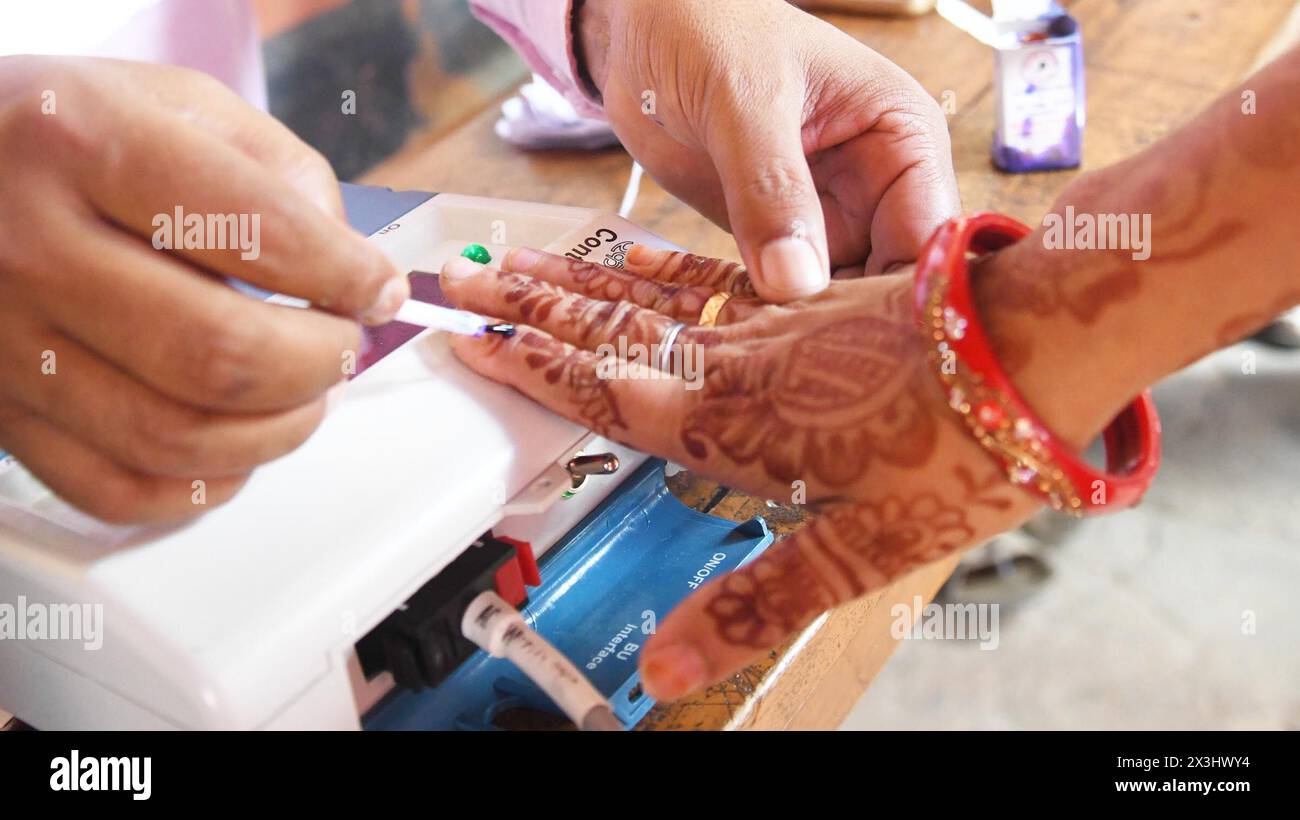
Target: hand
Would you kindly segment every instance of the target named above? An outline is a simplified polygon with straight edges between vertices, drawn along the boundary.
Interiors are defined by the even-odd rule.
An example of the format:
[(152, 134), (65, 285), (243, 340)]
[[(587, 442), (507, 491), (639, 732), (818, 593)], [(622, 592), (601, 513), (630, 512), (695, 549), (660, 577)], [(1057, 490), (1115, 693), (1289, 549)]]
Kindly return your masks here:
[[(680, 254), (632, 254), (628, 272), (517, 248), (502, 259), (502, 271), (455, 259), (442, 273), (443, 292), (459, 306), (526, 326), (511, 340), (452, 339), (460, 360), (485, 376), (510, 385), (554, 411), (602, 434), (763, 497), (805, 503), (818, 514), (803, 530), (771, 547), (760, 559), (701, 588), (661, 622), (640, 660), (647, 691), (659, 699), (674, 699), (728, 676), (838, 603), (875, 591), (923, 564), (959, 552), (1018, 524), (1039, 507), (1035, 500), (1013, 487), (946, 406), (910, 311), (911, 272), (842, 282), (791, 308), (732, 298), (713, 329), (695, 326), (703, 301), (735, 277), (737, 265)], [(688, 325), (676, 338), (681, 357), (671, 376), (653, 368), (659, 356), (638, 357), (636, 345), (655, 346), (678, 320)]]
[[(358, 349), (358, 318), (376, 322), (390, 319), (409, 292), (404, 276), (344, 222), (336, 179), (325, 160), (269, 117), (247, 106), (218, 82), (193, 71), (102, 60), (7, 57), (0, 59), (0, 291), (0, 443), (62, 497), (102, 519), (117, 522), (162, 522), (197, 514), (195, 481), (202, 481), (208, 507), (232, 497), (254, 467), (297, 448), (323, 417), (326, 391), (344, 379), (342, 351)], [(179, 207), (185, 215), (245, 217), (243, 234), (233, 227), (220, 248), (157, 250), (153, 240)], [(226, 276), (308, 300), (324, 311), (278, 307), (242, 295), (222, 281)], [(175, 225), (175, 244), (182, 244), (184, 227)]]
[(854, 267), (872, 275), (913, 260), (936, 227), (959, 210), (946, 122), (938, 106), (914, 80), (890, 61), (828, 24), (779, 0), (585, 0), (579, 16), (581, 49), (612, 126), (632, 155), (668, 190), (734, 233), (759, 295), (772, 303), (804, 298), (825, 288), (831, 270)]

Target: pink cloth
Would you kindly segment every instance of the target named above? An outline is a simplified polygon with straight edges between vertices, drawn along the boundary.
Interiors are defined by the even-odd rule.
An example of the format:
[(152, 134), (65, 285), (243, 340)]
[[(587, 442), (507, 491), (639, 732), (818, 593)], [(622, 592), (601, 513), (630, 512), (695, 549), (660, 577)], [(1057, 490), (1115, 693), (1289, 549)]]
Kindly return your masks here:
[[(88, 6), (84, 0), (46, 0), (25, 4), (0, 26), (0, 53), (75, 54), (123, 58), (193, 67), (217, 77), (255, 105), (266, 108), (266, 95), (257, 30), (250, 0), (113, 0)], [(572, 0), (469, 0), (472, 11), (520, 53), (533, 69), (564, 96), (581, 116), (601, 118), (604, 111), (580, 81), (571, 36)]]
[(572, 36), (573, 0), (469, 0), (472, 12), (513, 47), (529, 64), (532, 69), (565, 97), (579, 114), (585, 117), (603, 118), (603, 110), (598, 101), (591, 96), (580, 79)]
[(21, 7), (3, 12), (5, 19), (0, 25), (0, 55), (21, 53), (107, 57), (196, 68), (220, 80), (255, 106), (266, 109), (266, 91), (259, 36), (250, 0), (115, 0), (90, 4), (82, 0), (44, 0), (34, 3), (12, 4)]

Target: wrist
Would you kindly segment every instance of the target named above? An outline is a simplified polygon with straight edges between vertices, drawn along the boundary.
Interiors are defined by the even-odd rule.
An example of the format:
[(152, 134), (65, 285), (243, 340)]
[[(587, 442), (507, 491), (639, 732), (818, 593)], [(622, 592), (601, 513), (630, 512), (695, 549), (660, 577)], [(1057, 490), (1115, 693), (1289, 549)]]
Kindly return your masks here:
[[(1037, 345), (1013, 365), (1021, 377), (1013, 379), (1006, 364), (1008, 338), (1027, 339), (1007, 335), (1005, 325), (987, 321), (994, 311), (981, 311), (971, 267), (971, 256), (988, 257), (991, 250), (1008, 248), (1032, 233), (1030, 228), (1003, 214), (979, 213), (952, 219), (940, 227), (921, 252), (913, 293), (913, 312), (931, 346), (928, 357), (949, 405), (981, 447), (1001, 465), (1010, 481), (1059, 511), (1074, 515), (1097, 514), (1107, 505), (1120, 510), (1139, 502), (1158, 470), (1160, 458), (1160, 421), (1149, 391), (1144, 390), (1108, 409), (1108, 390), (1117, 380), (1083, 378), (1088, 390), (1061, 400), (1069, 387), (1059, 376), (1080, 377), (1078, 362), (1090, 363), (1093, 359), (1068, 356), (1073, 344)], [(1010, 278), (1005, 282), (1001, 263), (1016, 257), (1014, 252), (986, 259), (985, 280), (1004, 287), (993, 293), (1004, 295), (1021, 271), (1009, 265)], [(1091, 465), (1083, 455), (1089, 440), (1104, 428), (1106, 466)], [(989, 329), (995, 328), (1003, 342), (1001, 358)]]
[(615, 0), (573, 0), (574, 8), (574, 46), (579, 70), (582, 78), (592, 86), (591, 90), (602, 96), (608, 75), (608, 57), (615, 16), (622, 6)]
[(1058, 436), (1081, 449), (1089, 445), (1117, 413), (1155, 377), (1147, 378), (1141, 366), (1142, 347), (1133, 343), (1132, 329), (1120, 326), (1108, 316), (1079, 311), (1089, 289), (1120, 274), (1102, 252), (1047, 249), (1041, 228), (1014, 245), (972, 263), (972, 283), (977, 310), (999, 360), (1023, 398)]

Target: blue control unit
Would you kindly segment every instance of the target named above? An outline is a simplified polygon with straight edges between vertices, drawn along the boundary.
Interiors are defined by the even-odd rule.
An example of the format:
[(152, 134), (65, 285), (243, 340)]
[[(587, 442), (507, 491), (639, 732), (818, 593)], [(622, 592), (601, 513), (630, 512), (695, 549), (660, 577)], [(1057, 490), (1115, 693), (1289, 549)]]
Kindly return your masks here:
[[(630, 729), (654, 706), (641, 689), (637, 667), (640, 650), (660, 619), (708, 578), (736, 568), (766, 549), (773, 539), (761, 517), (739, 524), (691, 510), (679, 502), (665, 486), (663, 460), (650, 459), (545, 555), (540, 564), (542, 582), (522, 612), (528, 623), (569, 658), (610, 701), (617, 718)], [(368, 712), (363, 727), (376, 730), (460, 729), (483, 730), (494, 728), (494, 718), (508, 708), (526, 708), (559, 714), (559, 709), (506, 659), (494, 659), (480, 650), (435, 689), (395, 691)], [(341, 190), (349, 222), (366, 235), (379, 231), (434, 195), (424, 192), (391, 190), (344, 183)]]
[[(709, 578), (737, 568), (760, 554), (774, 540), (764, 521), (758, 517), (739, 524), (695, 511), (677, 501), (664, 482), (664, 461), (652, 458), (541, 559), (542, 582), (522, 612), (528, 623), (569, 658), (610, 701), (617, 718), (630, 729), (652, 708), (654, 702), (641, 691), (637, 666), (640, 650), (660, 619)], [(504, 710), (521, 707), (560, 714), (558, 708), (510, 663), (479, 651), (438, 687), (428, 690), (397, 692), (371, 710), (363, 725), (368, 730), (485, 730), (494, 728), (494, 718)]]

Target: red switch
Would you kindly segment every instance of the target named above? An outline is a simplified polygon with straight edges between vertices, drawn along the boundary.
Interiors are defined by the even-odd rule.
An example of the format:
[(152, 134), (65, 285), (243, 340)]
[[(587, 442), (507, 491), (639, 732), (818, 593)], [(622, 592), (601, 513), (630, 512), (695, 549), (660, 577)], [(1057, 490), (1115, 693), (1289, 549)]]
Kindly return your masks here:
[(503, 565), (495, 572), (494, 579), (497, 593), (515, 608), (521, 607), (528, 598), (526, 586), (539, 586), (541, 581), (537, 562), (530, 543), (509, 537), (497, 536), (497, 540), (511, 545), (515, 551), (514, 558)]
[(529, 586), (540, 586), (541, 580), (538, 565), (534, 552), (529, 542), (504, 536), (498, 536), (498, 539), (515, 547), (519, 566), (521, 570), (523, 581)]

